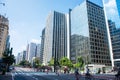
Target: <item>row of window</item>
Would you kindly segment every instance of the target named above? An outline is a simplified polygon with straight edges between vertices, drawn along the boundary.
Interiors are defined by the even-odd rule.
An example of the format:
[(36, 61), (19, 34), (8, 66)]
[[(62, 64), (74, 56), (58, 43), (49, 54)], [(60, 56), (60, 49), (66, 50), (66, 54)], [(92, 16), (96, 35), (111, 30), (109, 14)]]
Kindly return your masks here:
[(93, 60), (92, 61), (92, 62), (97, 63), (103, 63), (107, 64), (108, 63), (109, 65), (111, 61), (107, 60), (99, 60), (95, 59)]

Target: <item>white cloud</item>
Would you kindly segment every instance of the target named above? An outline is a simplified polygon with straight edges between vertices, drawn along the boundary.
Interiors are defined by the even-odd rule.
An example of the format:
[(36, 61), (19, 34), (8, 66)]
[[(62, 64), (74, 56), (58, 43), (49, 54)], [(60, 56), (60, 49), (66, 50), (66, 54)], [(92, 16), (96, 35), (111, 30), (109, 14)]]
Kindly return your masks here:
[(29, 41), (37, 44), (40, 44), (41, 42), (40, 38), (39, 40), (35, 39), (31, 39), (33, 40)]
[(114, 14), (114, 16), (118, 15), (117, 9), (116, 6), (115, 0), (107, 0), (109, 1), (105, 3), (106, 12), (108, 17), (112, 17)]
[(112, 8), (116, 7), (116, 5), (115, 0), (108, 0), (108, 2), (104, 4), (106, 5), (104, 6), (111, 8), (112, 6)]

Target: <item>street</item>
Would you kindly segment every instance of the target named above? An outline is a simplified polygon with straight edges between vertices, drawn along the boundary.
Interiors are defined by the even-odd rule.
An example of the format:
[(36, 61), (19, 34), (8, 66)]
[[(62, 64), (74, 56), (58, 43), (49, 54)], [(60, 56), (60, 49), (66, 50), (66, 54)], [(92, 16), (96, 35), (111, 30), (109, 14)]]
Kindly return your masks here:
[[(55, 73), (53, 73), (51, 72), (47, 74), (46, 72), (34, 72), (34, 69), (31, 69), (27, 68), (29, 69), (23, 68), (16, 68), (16, 70), (11, 73), (12, 77), (13, 78), (9, 80), (76, 80), (74, 74), (66, 74), (60, 73), (59, 75)], [(103, 74), (99, 75), (94, 75), (91, 80), (114, 80), (114, 76), (112, 75), (104, 75), (106, 74), (102, 75)], [(86, 80), (84, 75), (78, 77), (80, 78), (78, 79), (82, 80)]]

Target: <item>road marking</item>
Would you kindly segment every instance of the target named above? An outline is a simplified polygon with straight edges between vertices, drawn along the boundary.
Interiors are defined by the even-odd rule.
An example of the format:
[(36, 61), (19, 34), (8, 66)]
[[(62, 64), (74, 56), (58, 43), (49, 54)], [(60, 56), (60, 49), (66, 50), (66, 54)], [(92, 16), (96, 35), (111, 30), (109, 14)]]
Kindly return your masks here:
[(34, 77), (32, 77), (33, 79), (38, 80), (38, 78)]
[(12, 80), (14, 80), (14, 75), (15, 74), (11, 73), (12, 77)]

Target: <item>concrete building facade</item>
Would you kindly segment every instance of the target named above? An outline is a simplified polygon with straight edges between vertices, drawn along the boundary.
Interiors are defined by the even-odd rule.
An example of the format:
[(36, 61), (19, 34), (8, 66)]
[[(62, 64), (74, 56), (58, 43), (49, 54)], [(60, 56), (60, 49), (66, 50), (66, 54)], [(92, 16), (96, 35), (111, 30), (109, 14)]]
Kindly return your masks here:
[(0, 15), (0, 57), (2, 57), (2, 53), (3, 53), (6, 47), (6, 43), (9, 31), (9, 23), (8, 18), (3, 17), (5, 16)]
[(36, 44), (35, 43), (31, 43), (29, 44), (28, 53), (28, 61), (31, 62), (33, 57), (35, 57), (36, 53)]
[(45, 32), (45, 38), (44, 49), (43, 58), (43, 62), (46, 66), (51, 59), (52, 58), (57, 59), (54, 61), (57, 61), (61, 59), (59, 58), (66, 57), (67, 57), (67, 18), (65, 14), (58, 12), (55, 11), (51, 12), (48, 16), (46, 23)]

